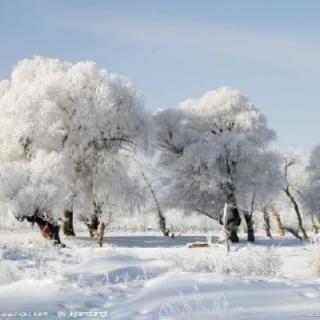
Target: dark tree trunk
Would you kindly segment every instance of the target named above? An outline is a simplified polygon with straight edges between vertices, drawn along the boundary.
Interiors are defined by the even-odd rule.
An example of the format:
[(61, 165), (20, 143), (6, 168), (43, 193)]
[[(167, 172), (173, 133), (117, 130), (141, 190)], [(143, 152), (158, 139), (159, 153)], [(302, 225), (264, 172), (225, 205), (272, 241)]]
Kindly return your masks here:
[(71, 210), (65, 210), (63, 214), (63, 225), (62, 223), (63, 231), (64, 235), (69, 236), (75, 236), (75, 234), (73, 224), (73, 211)]
[[(223, 185), (223, 189), (225, 193), (227, 198), (225, 210), (223, 211), (227, 210), (227, 212), (224, 212), (222, 216), (222, 220), (221, 218), (219, 219), (221, 224), (224, 225), (229, 237), (229, 240), (234, 243), (240, 242), (237, 234), (238, 228), (241, 223), (241, 219), (239, 209), (238, 211), (237, 203), (235, 195), (235, 189), (233, 184), (229, 182), (224, 187)], [(226, 213), (226, 217), (223, 217), (225, 215)]]
[(49, 240), (53, 240), (55, 245), (62, 245), (59, 234), (59, 226), (55, 224), (46, 221), (40, 217), (36, 215), (35, 216), (26, 218), (28, 222), (29, 222), (37, 224), (40, 230), (43, 237)]
[[(237, 233), (238, 226), (240, 225), (241, 221), (239, 210), (235, 206), (228, 204), (226, 204), (227, 208), (227, 211), (220, 215), (220, 219), (219, 220), (220, 224), (224, 226), (228, 235), (228, 239), (232, 242), (235, 243), (239, 242), (239, 239)], [(226, 215), (226, 217), (223, 216)]]
[(223, 224), (229, 236), (229, 240), (234, 243), (240, 242), (237, 234), (238, 228), (241, 223), (240, 213), (237, 206), (236, 193), (235, 185), (234, 185), (232, 177), (232, 173), (236, 166), (236, 162), (231, 160), (229, 152), (226, 147), (225, 152), (225, 158), (226, 170), (228, 175), (230, 179), (226, 184), (222, 184), (221, 187), (226, 197), (226, 200), (228, 212), (227, 217), (224, 218)]
[(270, 219), (269, 213), (267, 209), (265, 208), (263, 208), (263, 212), (264, 224), (265, 234), (266, 232), (266, 237), (271, 238), (272, 238), (271, 232)]
[(253, 224), (254, 224), (252, 217), (252, 213), (248, 212), (244, 212), (244, 217), (247, 227), (247, 239), (249, 242), (253, 242), (255, 241), (255, 237)]
[(98, 216), (95, 213), (91, 218), (85, 221), (85, 225), (86, 225), (89, 231), (89, 234), (91, 238), (95, 237), (97, 235), (99, 223), (100, 223), (99, 220)]
[(229, 210), (228, 215), (225, 227), (229, 235), (229, 240), (233, 243), (237, 243), (239, 242), (239, 238), (237, 234), (239, 225), (241, 224), (241, 220), (239, 211), (237, 208), (237, 207), (230, 206), (228, 212)]
[(100, 219), (102, 212), (101, 204), (94, 200), (93, 202), (94, 212), (92, 216), (84, 221), (89, 231), (89, 234), (91, 238), (98, 235), (98, 228), (100, 223)]
[[(163, 216), (162, 212), (158, 211), (159, 223), (160, 230), (162, 231), (163, 235), (168, 237), (170, 235), (170, 231), (167, 229), (166, 224), (166, 219), (164, 215)], [(173, 232), (171, 236), (174, 237), (174, 236)], [(162, 214), (159, 214), (160, 213)]]
[(296, 201), (289, 188), (289, 186), (287, 186), (284, 190), (285, 193), (290, 200), (293, 205), (295, 211), (297, 216), (298, 224), (300, 232), (301, 231), (304, 240), (308, 240), (308, 236), (305, 229), (304, 228), (302, 218), (298, 204)]
[(229, 240), (233, 243), (237, 243), (239, 242), (239, 238), (237, 234), (237, 228), (232, 228), (231, 230), (229, 229), (230, 234), (229, 235)]

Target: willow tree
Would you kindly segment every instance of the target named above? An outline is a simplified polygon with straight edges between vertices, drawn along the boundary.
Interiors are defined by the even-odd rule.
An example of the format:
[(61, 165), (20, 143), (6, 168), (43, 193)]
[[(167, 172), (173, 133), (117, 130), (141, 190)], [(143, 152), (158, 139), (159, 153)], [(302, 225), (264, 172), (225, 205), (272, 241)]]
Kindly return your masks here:
[[(68, 179), (64, 179), (66, 192), (63, 211), (68, 213), (64, 218), (70, 222), (72, 218), (74, 202), (80, 190), (87, 189), (88, 198), (93, 210), (87, 213), (86, 218), (88, 223), (94, 219), (99, 219), (99, 215), (102, 205), (95, 191), (95, 182), (99, 169), (99, 165), (115, 155), (127, 145), (134, 145), (136, 149), (146, 147), (147, 118), (142, 99), (138, 96), (132, 83), (125, 77), (113, 74), (99, 68), (92, 62), (81, 62), (73, 64), (53, 59), (36, 57), (32, 59), (20, 61), (13, 71), (10, 80), (1, 82), (0, 89), (0, 107), (2, 114), (0, 128), (0, 161), (32, 162), (39, 150), (48, 153), (54, 152), (69, 160), (64, 162), (68, 173)], [(33, 213), (34, 217), (39, 216), (45, 224), (46, 219), (41, 212), (41, 208), (36, 208)], [(30, 213), (26, 213), (26, 217), (30, 217)]]
[[(239, 205), (238, 200), (244, 192), (248, 192), (249, 185), (266, 184), (265, 175), (262, 175), (263, 166), (258, 170), (248, 170), (247, 164), (261, 158), (263, 153), (275, 136), (274, 132), (268, 128), (265, 116), (240, 92), (232, 89), (224, 88), (215, 91), (209, 91), (198, 99), (184, 101), (174, 108), (158, 112), (153, 119), (157, 125), (156, 144), (160, 152), (159, 163), (168, 173), (167, 186), (167, 200), (174, 206), (178, 206), (204, 214), (212, 218), (221, 220), (222, 210), (226, 204), (228, 208), (227, 227), (230, 240), (234, 242), (238, 242), (237, 229), (241, 222)], [(244, 180), (251, 181), (245, 185)]]

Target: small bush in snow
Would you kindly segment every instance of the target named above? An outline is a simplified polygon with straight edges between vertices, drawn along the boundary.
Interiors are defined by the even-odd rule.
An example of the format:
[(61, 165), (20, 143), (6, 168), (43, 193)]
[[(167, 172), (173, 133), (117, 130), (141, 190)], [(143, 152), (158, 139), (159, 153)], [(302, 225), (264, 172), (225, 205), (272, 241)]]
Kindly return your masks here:
[(218, 247), (214, 247), (194, 249), (182, 249), (174, 259), (174, 264), (179, 267), (187, 271), (211, 272), (221, 274), (232, 274), (244, 277), (254, 276), (263, 277), (275, 277), (279, 272), (282, 265), (280, 258), (275, 252), (273, 248), (266, 249), (248, 246), (235, 251), (233, 251), (228, 254), (226, 253), (225, 248)]
[[(31, 234), (27, 237), (14, 239), (8, 244), (0, 243), (0, 285), (6, 283), (24, 278), (33, 279), (45, 279), (54, 274), (59, 276), (58, 272), (61, 265), (61, 259), (63, 259), (59, 252), (59, 249), (55, 247), (49, 242), (42, 238), (41, 238), (39, 234)], [(50, 270), (49, 266), (50, 264), (55, 265)], [(7, 282), (2, 281), (7, 278), (9, 278)], [(35, 241), (37, 241), (37, 245), (33, 245)]]
[(20, 280), (22, 278), (23, 272), (16, 266), (14, 262), (10, 261), (2, 260), (0, 266), (0, 285), (8, 284), (9, 283)]
[(228, 301), (224, 299), (220, 299), (220, 300), (216, 302), (212, 301), (205, 301), (201, 299), (196, 288), (193, 294), (191, 300), (181, 294), (178, 302), (174, 304), (169, 304), (162, 307), (160, 311), (160, 320), (197, 320), (199, 319), (204, 320), (228, 320)]

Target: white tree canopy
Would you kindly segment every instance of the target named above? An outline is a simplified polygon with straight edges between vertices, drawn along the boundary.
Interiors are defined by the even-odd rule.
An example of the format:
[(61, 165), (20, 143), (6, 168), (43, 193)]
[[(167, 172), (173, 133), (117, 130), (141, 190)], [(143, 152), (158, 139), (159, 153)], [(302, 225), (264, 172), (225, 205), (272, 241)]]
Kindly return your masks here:
[(304, 205), (308, 210), (311, 215), (317, 215), (320, 219), (320, 160), (320, 147), (318, 144), (312, 151), (307, 168), (307, 180), (305, 184), (303, 189), (304, 201)]
[(166, 197), (173, 204), (180, 204), (186, 208), (205, 213), (211, 216), (217, 216), (225, 202), (230, 202), (231, 205), (236, 206), (238, 201), (247, 208), (254, 194), (260, 202), (264, 200), (265, 195), (273, 191), (278, 180), (279, 172), (279, 160), (275, 154), (267, 150), (268, 145), (275, 137), (274, 132), (268, 128), (265, 116), (239, 91), (227, 88), (222, 88), (216, 91), (208, 92), (198, 99), (184, 101), (175, 108), (162, 111), (155, 115), (155, 121), (157, 125), (157, 145), (160, 151), (159, 163), (170, 173)]
[(59, 216), (67, 204), (68, 198), (67, 184), (65, 182), (68, 178), (69, 173), (65, 164), (68, 159), (62, 159), (63, 155), (53, 152), (48, 153), (41, 150), (34, 155), (30, 161), (7, 161), (1, 163), (0, 172), (0, 191), (1, 199), (5, 202), (16, 217), (21, 220), (25, 218), (32, 217), (37, 211), (37, 215), (41, 215), (46, 220), (55, 223), (54, 216)]
[[(146, 147), (148, 135), (148, 117), (144, 110), (144, 105), (131, 82), (125, 77), (113, 74), (99, 68), (92, 62), (80, 62), (75, 64), (39, 57), (28, 60), (23, 60), (19, 62), (12, 73), (11, 80), (0, 82), (0, 107), (2, 114), (0, 121), (0, 161), (11, 161), (19, 166), (21, 162), (29, 162), (28, 168), (40, 150), (45, 154), (58, 153), (69, 174), (64, 176), (68, 199), (72, 198), (81, 189), (87, 189), (92, 202), (95, 196), (92, 191), (97, 190), (98, 173), (101, 176), (101, 167), (97, 164), (104, 163), (108, 157), (112, 157), (127, 145), (131, 148)], [(90, 188), (78, 187), (87, 184)], [(49, 160), (47, 170), (51, 170)], [(122, 165), (119, 170), (126, 170)], [(105, 166), (105, 171), (110, 167)]]

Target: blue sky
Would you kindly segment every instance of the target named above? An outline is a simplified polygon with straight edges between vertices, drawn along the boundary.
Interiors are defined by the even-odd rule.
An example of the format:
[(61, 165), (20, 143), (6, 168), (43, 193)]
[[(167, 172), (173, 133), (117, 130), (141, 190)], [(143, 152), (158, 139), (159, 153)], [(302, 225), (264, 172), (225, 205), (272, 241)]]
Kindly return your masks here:
[(269, 123), (277, 132), (279, 145), (296, 147), (308, 150), (320, 141), (320, 1), (314, 0), (247, 0), (219, 1), (185, 0), (137, 1), (57, 0), (53, 1), (39, 0), (0, 0), (0, 78), (8, 78), (17, 60), (35, 55), (55, 57), (73, 62), (81, 60), (94, 60), (100, 66), (114, 72), (126, 75), (134, 82), (149, 108), (170, 107), (187, 98), (197, 97), (206, 91), (223, 86), (228, 86), (241, 90), (267, 115)]

